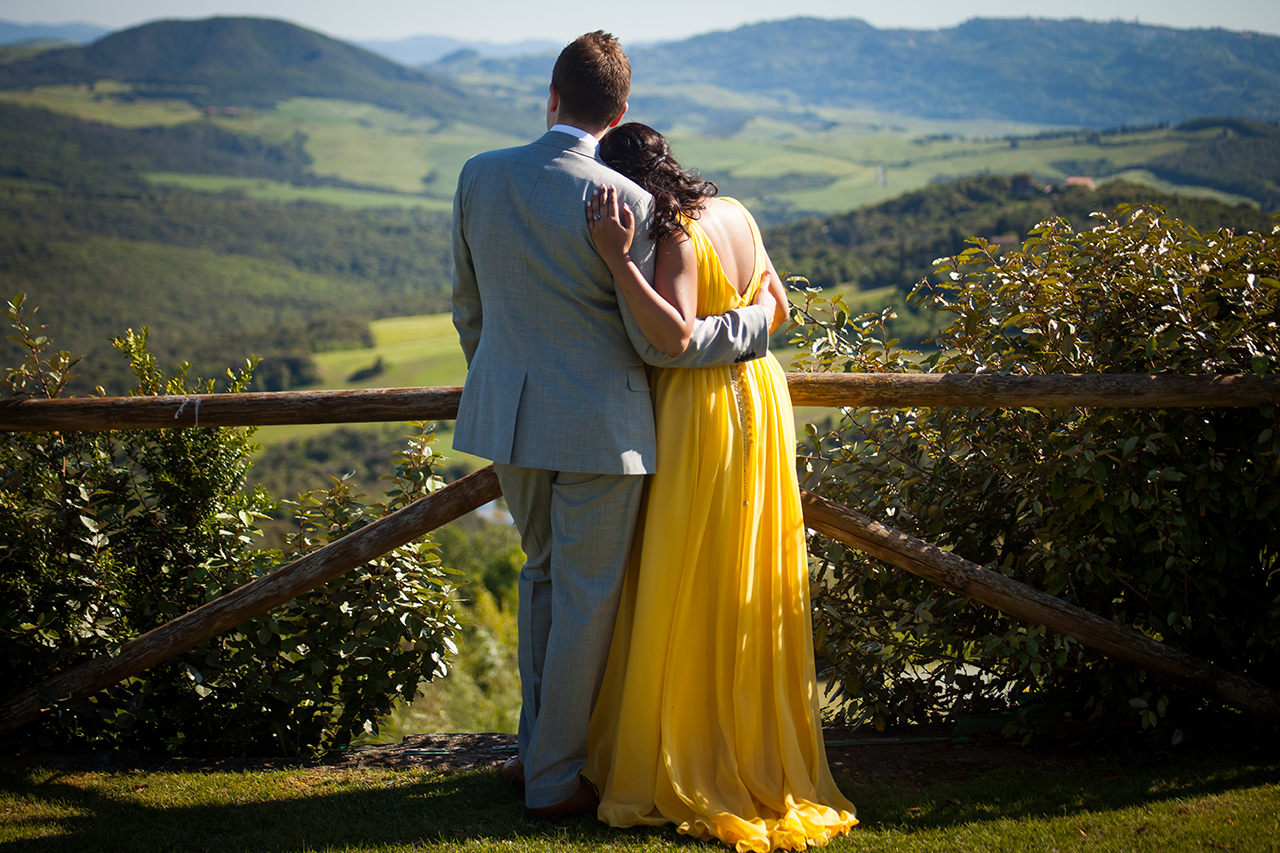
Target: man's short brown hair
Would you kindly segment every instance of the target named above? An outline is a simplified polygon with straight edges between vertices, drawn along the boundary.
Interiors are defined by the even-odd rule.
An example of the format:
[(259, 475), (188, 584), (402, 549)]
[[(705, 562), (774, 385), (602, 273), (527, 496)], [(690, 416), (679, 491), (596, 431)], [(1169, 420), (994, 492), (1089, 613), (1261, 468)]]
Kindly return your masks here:
[(554, 66), (551, 81), (561, 98), (560, 115), (587, 125), (593, 129), (606, 127), (624, 111), (629, 95), (631, 70), (629, 61), (616, 37), (602, 31), (596, 31), (581, 36), (564, 48)]

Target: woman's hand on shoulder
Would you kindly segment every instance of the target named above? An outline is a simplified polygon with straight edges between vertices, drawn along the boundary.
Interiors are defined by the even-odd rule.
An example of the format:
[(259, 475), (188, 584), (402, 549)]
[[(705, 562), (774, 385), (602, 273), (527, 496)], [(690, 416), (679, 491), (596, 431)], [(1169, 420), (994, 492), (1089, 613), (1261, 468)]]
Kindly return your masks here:
[(613, 270), (616, 264), (625, 265), (629, 258), (629, 253), (635, 234), (635, 217), (628, 204), (621, 203), (615, 186), (596, 187), (587, 203), (588, 226), (597, 251)]

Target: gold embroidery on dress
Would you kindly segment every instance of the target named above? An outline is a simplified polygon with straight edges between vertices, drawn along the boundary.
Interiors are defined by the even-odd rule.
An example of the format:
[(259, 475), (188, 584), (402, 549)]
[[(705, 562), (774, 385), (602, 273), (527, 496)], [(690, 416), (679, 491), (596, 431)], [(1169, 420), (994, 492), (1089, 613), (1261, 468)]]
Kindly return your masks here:
[(755, 439), (753, 401), (746, 380), (747, 364), (733, 365), (733, 375), (732, 386), (740, 422), (742, 449), (742, 474), (743, 506), (749, 505), (746, 492), (750, 471), (750, 460)]

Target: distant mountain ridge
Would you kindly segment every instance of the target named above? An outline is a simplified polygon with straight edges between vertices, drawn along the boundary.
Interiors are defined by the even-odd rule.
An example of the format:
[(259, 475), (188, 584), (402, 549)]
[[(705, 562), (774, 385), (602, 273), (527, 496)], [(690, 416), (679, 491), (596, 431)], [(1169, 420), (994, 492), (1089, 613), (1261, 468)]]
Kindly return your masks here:
[(81, 44), (90, 42), (110, 32), (108, 29), (90, 23), (41, 24), (41, 23), (25, 25), (10, 21), (0, 20), (0, 45), (14, 44), (28, 41), (45, 40), (63, 41)]
[(198, 106), (244, 106), (265, 108), (292, 97), (334, 98), (371, 103), (392, 109), (445, 120), (462, 120), (484, 125), (500, 120), (491, 105), (446, 78), (411, 69), (357, 47), (283, 21), (253, 18), (214, 18), (200, 21), (158, 21), (114, 33), (86, 46), (56, 49), (0, 66), (0, 88), (9, 89), (55, 84), (86, 83), (107, 79), (135, 84), (143, 95), (180, 97)]
[(1181, 30), (1122, 22), (1057, 21), (1030, 19), (974, 19), (946, 30), (878, 30), (860, 20), (797, 19), (759, 24), (632, 51), (633, 78), (650, 84), (701, 81), (736, 90), (773, 93), (809, 104), (855, 106), (932, 118), (996, 118), (1030, 122), (1105, 127), (1180, 121), (1202, 115), (1234, 115), (1266, 121), (1280, 120), (1280, 37), (1222, 30)]
[(459, 51), (473, 51), (477, 56), (502, 58), (541, 53), (553, 50), (558, 51), (563, 45), (556, 42), (541, 40), (529, 40), (508, 44), (497, 44), (485, 41), (467, 41), (444, 36), (418, 35), (396, 40), (369, 40), (353, 42), (359, 46), (410, 67), (432, 63)]
[[(861, 108), (936, 119), (988, 119), (1103, 128), (1178, 122), (1204, 115), (1230, 115), (1270, 122), (1280, 121), (1280, 36), (1222, 30), (1185, 30), (1112, 21), (974, 18), (954, 28), (935, 30), (879, 30), (863, 21), (793, 18), (628, 49), (637, 87), (705, 83), (735, 91), (771, 95), (791, 104)], [(473, 57), (431, 66), (442, 73), (486, 72), (538, 78), (548, 75), (555, 54), (504, 59)]]
[[(1016, 19), (977, 19), (943, 30), (879, 30), (861, 20), (793, 19), (763, 23), (630, 50), (636, 87), (708, 84), (736, 91), (773, 96), (789, 104), (859, 108), (937, 119), (988, 119), (1101, 128), (1178, 122), (1203, 115), (1228, 115), (1275, 123), (1280, 120), (1280, 36), (1223, 30), (1182, 30), (1129, 23)], [(199, 21), (158, 21), (108, 35), (89, 45), (56, 49), (0, 64), (0, 89), (112, 79), (140, 85), (142, 94), (182, 97), (200, 106), (270, 106), (290, 97), (313, 96), (367, 102), (410, 113), (492, 126), (537, 122), (450, 78), (473, 70), (541, 81), (549, 74), (556, 50), (510, 57), (485, 56), (462, 47), (421, 70), (407, 68), (377, 53), (281, 21), (253, 18), (216, 18)], [(406, 59), (456, 45), (444, 37), (418, 36), (395, 42), (368, 43), (387, 51), (404, 49)]]

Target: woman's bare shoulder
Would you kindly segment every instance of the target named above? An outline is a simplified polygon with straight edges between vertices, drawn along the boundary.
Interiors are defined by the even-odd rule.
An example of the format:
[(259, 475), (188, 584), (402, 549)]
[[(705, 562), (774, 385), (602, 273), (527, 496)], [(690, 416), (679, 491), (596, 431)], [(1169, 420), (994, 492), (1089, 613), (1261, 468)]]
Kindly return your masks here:
[(717, 232), (732, 239), (750, 238), (750, 226), (740, 206), (729, 200), (716, 197), (707, 200), (698, 220), (707, 232)]

